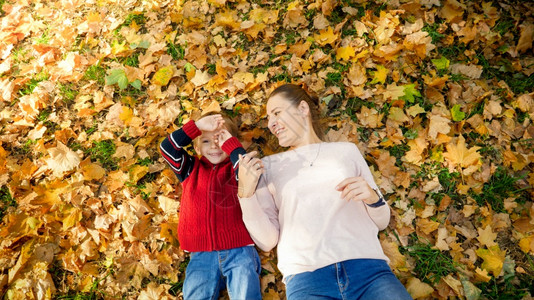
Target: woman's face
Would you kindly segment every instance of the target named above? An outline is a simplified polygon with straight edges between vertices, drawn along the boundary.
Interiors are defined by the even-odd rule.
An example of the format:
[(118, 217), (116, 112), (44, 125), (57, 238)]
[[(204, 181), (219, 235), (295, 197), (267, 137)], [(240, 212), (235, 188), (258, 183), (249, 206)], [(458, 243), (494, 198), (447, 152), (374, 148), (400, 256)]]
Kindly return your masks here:
[(298, 147), (302, 143), (302, 139), (310, 128), (307, 121), (308, 116), (301, 107), (304, 104), (301, 102), (298, 107), (287, 100), (284, 94), (277, 94), (268, 99), (267, 105), (268, 126), (271, 132), (278, 138), (280, 146), (285, 147)]

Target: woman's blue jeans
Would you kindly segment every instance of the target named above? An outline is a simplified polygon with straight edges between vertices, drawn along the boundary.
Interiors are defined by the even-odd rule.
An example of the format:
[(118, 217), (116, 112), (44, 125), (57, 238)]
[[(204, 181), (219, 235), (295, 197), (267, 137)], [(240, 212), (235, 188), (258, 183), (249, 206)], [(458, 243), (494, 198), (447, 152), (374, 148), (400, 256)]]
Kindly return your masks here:
[(385, 261), (376, 259), (354, 259), (333, 264), (311, 272), (306, 272), (288, 276), (284, 280), (286, 287), (287, 300), (341, 299), (354, 300), (358, 299), (365, 300), (406, 300), (413, 299), (393, 273)]
[(185, 300), (189, 300), (218, 299), (220, 291), (226, 286), (229, 295), (232, 300), (238, 300), (261, 299), (261, 294), (259, 276), (261, 269), (261, 264), (260, 259), (256, 250), (252, 245), (243, 247), (225, 250), (206, 252), (192, 252), (190, 256), (190, 261), (186, 269), (186, 276), (183, 287), (183, 295)]

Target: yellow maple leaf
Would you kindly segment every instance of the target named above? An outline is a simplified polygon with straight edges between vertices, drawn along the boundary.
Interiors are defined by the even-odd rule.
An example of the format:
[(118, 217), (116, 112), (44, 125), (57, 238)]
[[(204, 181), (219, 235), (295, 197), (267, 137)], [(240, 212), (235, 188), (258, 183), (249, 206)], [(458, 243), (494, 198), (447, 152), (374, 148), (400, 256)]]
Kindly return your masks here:
[(421, 281), (417, 278), (413, 277), (408, 280), (408, 281), (406, 285), (407, 290), (414, 299), (423, 298), (430, 296), (434, 291), (434, 289), (428, 284)]
[(459, 166), (465, 168), (471, 166), (478, 166), (482, 164), (481, 160), (481, 155), (476, 151), (481, 148), (477, 146), (470, 147), (472, 148), (467, 148), (465, 144), (465, 140), (462, 135), (459, 135), (456, 145), (450, 143), (446, 145), (447, 152), (443, 153), (444, 158), (445, 158), (455, 166)]
[(133, 115), (133, 110), (126, 106), (123, 106), (122, 111), (119, 115), (119, 119), (123, 121), (125, 125), (127, 125), (131, 122)]
[(396, 107), (391, 107), (389, 112), (388, 119), (392, 120), (396, 122), (401, 123), (410, 121), (410, 118), (407, 117), (402, 108)]
[(194, 77), (190, 80), (196, 87), (206, 84), (210, 80), (210, 76), (207, 70), (204, 72), (197, 70)]
[(388, 69), (381, 65), (377, 65), (377, 72), (376, 70), (373, 74), (373, 79), (371, 82), (371, 84), (380, 82), (381, 83), (383, 84), (385, 81), (387, 77), (388, 71)]
[(240, 28), (240, 24), (238, 20), (237, 10), (229, 10), (224, 12), (223, 12), (216, 15), (215, 20), (215, 25), (222, 26), (226, 27), (230, 29), (236, 30)]
[(477, 281), (486, 282), (490, 281), (491, 280), (491, 276), (487, 273), (489, 272), (485, 270), (483, 270), (477, 267), (475, 271), (475, 278)]
[(530, 237), (525, 237), (520, 240), (519, 245), (521, 249), (524, 253), (534, 252), (534, 236), (528, 236)]
[(495, 240), (496, 236), (497, 238), (497, 234), (492, 231), (491, 225), (487, 225), (485, 229), (478, 228), (477, 230), (479, 235), (477, 238), (482, 245), (489, 247), (496, 245)]
[(397, 86), (396, 83), (395, 83), (388, 85), (386, 90), (383, 94), (385, 99), (397, 100), (401, 97), (405, 95), (404, 88), (404, 86)]
[(63, 220), (63, 230), (65, 231), (72, 227), (76, 225), (76, 223), (82, 220), (82, 211), (78, 208), (73, 207), (63, 212), (66, 216)]
[(419, 114), (425, 112), (424, 108), (423, 108), (418, 104), (415, 105), (410, 107), (406, 110), (409, 115), (413, 117), (414, 117)]
[(355, 56), (355, 51), (353, 47), (349, 46), (345, 47), (341, 47), (336, 50), (336, 59), (338, 60), (342, 60), (349, 61), (350, 59), (351, 58)]
[(82, 173), (84, 177), (84, 179), (90, 181), (95, 179), (98, 180), (104, 177), (106, 173), (106, 170), (99, 165), (97, 164), (91, 163), (87, 163), (89, 164), (85, 164), (82, 168)]
[(394, 269), (397, 270), (406, 270), (407, 272), (406, 263), (406, 257), (402, 254), (400, 253), (399, 249), (399, 245), (393, 241), (391, 241), (384, 239), (386, 240), (381, 240), (380, 242), (382, 246), (384, 253), (390, 260), (389, 266)]
[(506, 250), (501, 250), (498, 244), (487, 249), (480, 248), (475, 251), (477, 255), (484, 260), (481, 266), (483, 270), (493, 273), (494, 277), (498, 277), (502, 270), (506, 254)]
[(174, 70), (172, 66), (167, 66), (161, 68), (154, 74), (152, 79), (152, 83), (161, 86), (166, 86), (174, 74)]
[(320, 29), (319, 33), (314, 35), (315, 40), (319, 45), (324, 46), (328, 44), (333, 44), (338, 38), (338, 34), (333, 31), (332, 27), (328, 27), (327, 29), (321, 30)]

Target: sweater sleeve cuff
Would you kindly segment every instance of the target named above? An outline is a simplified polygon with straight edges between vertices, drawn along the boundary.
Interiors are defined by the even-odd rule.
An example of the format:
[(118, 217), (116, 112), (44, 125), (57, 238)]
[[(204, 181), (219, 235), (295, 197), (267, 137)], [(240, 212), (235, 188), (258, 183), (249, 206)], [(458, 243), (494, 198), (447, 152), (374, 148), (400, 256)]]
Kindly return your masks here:
[(196, 125), (196, 123), (192, 120), (188, 121), (183, 127), (184, 132), (189, 136), (192, 140), (201, 135), (201, 131), (200, 130)]
[(243, 147), (242, 145), (236, 137), (231, 137), (231, 138), (224, 142), (224, 143), (221, 148), (223, 151), (229, 155), (236, 149), (238, 148), (242, 148)]

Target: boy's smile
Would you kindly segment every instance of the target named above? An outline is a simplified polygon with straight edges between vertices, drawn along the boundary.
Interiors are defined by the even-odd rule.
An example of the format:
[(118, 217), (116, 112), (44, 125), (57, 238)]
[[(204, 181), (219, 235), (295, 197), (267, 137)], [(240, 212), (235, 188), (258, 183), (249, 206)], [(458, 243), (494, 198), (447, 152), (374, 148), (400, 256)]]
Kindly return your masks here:
[(215, 131), (207, 131), (202, 133), (197, 143), (195, 143), (195, 149), (197, 153), (205, 157), (213, 164), (218, 164), (225, 160), (228, 156), (218, 145), (215, 137), (216, 133)]

